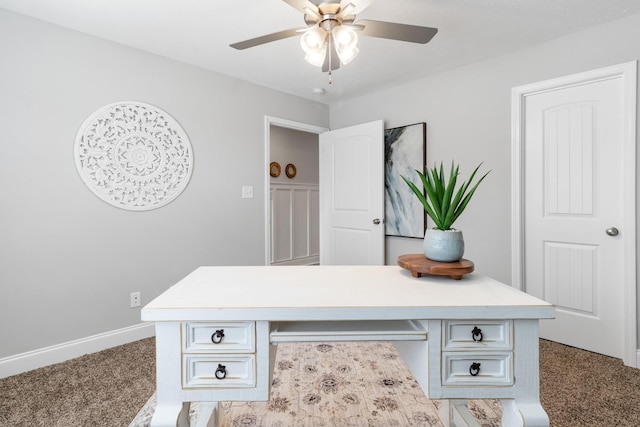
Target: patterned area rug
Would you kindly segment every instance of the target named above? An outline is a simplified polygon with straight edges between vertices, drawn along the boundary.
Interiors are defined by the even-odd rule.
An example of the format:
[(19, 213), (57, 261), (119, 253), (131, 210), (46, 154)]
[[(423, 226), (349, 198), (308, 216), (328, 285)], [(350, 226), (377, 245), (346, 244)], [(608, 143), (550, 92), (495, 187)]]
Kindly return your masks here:
[[(393, 345), (385, 342), (359, 343), (279, 343), (275, 364), (270, 402), (223, 402), (222, 427), (348, 427), (352, 426), (375, 427), (436, 427), (444, 426), (438, 411), (442, 406), (442, 401), (428, 400)], [(469, 401), (469, 410), (482, 427), (500, 426), (501, 408), (498, 400)], [(155, 394), (131, 423), (129, 427), (148, 427), (155, 406)], [(193, 426), (198, 416), (198, 404), (192, 404), (190, 418)]]

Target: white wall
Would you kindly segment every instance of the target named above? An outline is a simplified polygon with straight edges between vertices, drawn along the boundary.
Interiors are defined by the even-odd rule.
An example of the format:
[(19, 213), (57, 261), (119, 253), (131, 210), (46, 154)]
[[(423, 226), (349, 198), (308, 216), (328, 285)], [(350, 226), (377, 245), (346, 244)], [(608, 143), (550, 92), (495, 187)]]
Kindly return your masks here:
[[(0, 121), (2, 153), (0, 163), (0, 358), (137, 324), (141, 311), (129, 308), (129, 292), (141, 291), (143, 305), (200, 265), (264, 264), (265, 115), (328, 127), (328, 107), (66, 29), (0, 10)], [(194, 171), (187, 189), (169, 205), (152, 211), (135, 212), (118, 209), (93, 196), (76, 172), (73, 155), (74, 137), (83, 120), (100, 106), (124, 99), (150, 103), (170, 113), (189, 135), (194, 153)], [(242, 185), (254, 185), (254, 199), (241, 199)]]
[[(640, 14), (633, 16), (499, 57), (358, 98), (335, 103), (330, 106), (331, 125), (333, 129), (382, 118), (388, 128), (423, 121), (427, 122), (427, 163), (455, 160), (463, 165), (466, 176), (478, 162), (485, 161), (485, 168), (493, 170), (479, 188), (467, 209), (455, 225), (464, 231), (466, 248), (465, 257), (474, 261), (477, 271), (507, 283), (511, 283), (511, 200), (510, 175), (511, 135), (510, 96), (512, 87), (640, 59)], [(387, 264), (395, 264), (398, 254), (421, 252), (420, 240), (399, 238), (387, 238)]]

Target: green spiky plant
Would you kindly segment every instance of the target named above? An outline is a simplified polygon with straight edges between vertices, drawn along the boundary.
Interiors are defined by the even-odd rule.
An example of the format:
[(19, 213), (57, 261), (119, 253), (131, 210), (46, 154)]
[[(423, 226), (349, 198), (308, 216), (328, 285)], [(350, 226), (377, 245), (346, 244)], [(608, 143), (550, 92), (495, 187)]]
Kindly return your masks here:
[(422, 182), (426, 195), (411, 181), (404, 176), (402, 178), (421, 202), (428, 216), (434, 221), (436, 230), (450, 230), (457, 219), (465, 209), (479, 185), (491, 171), (483, 175), (473, 187), (469, 187), (482, 163), (475, 168), (468, 181), (462, 183), (459, 189), (455, 191), (460, 168), (452, 162), (448, 182), (441, 162), (439, 170), (436, 165), (431, 169), (426, 169), (426, 174), (416, 170)]

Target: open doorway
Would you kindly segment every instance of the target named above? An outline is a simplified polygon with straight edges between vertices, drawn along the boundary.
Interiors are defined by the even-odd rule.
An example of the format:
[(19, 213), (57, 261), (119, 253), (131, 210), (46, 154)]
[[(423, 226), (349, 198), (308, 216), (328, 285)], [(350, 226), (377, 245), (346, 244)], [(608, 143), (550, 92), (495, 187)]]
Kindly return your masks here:
[(319, 206), (318, 202), (319, 184), (318, 135), (328, 130), (318, 126), (266, 116), (265, 121), (265, 254), (265, 265), (310, 265), (319, 263)]

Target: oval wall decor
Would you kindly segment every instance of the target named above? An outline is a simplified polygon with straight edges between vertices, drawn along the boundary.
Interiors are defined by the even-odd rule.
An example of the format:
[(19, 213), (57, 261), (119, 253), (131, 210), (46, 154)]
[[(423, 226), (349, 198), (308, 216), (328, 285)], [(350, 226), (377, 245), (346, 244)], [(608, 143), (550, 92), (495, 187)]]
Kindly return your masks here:
[(279, 177), (279, 176), (281, 172), (281, 167), (279, 163), (277, 162), (271, 162), (270, 165), (270, 176), (273, 177)]
[(286, 176), (289, 178), (293, 178), (296, 176), (297, 170), (295, 166), (296, 165), (291, 164), (287, 164), (285, 170)]
[(188, 184), (192, 171), (193, 155), (190, 141), (181, 126), (167, 112), (148, 104), (137, 102), (120, 102), (107, 105), (97, 110), (84, 121), (76, 136), (74, 151), (76, 167), (81, 177), (90, 190), (105, 202), (122, 209), (139, 211), (155, 209), (167, 204), (179, 196)]

